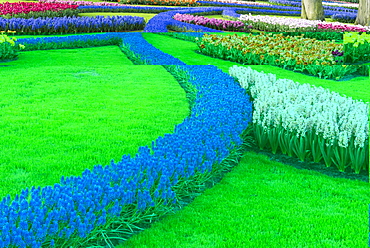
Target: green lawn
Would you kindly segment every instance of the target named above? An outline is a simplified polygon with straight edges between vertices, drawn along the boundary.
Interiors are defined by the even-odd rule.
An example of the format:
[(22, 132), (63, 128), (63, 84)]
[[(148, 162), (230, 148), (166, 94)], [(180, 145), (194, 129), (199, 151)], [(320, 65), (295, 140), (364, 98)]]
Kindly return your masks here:
[(22, 52), (18, 60), (1, 64), (0, 71), (3, 76), (0, 85), (0, 105), (1, 109), (0, 120), (0, 142), (1, 146), (0, 161), (0, 175), (3, 179), (0, 183), (0, 196), (14, 195), (26, 187), (52, 185), (60, 181), (61, 176), (79, 175), (87, 168), (91, 168), (97, 164), (108, 165), (113, 158), (116, 162), (125, 154), (136, 154), (138, 147), (148, 145), (159, 136), (173, 131), (175, 125), (181, 123), (189, 112), (185, 93), (174, 78), (162, 66), (133, 66), (117, 46), (93, 48)]
[(267, 157), (251, 152), (247, 152), (238, 166), (226, 175), (221, 182), (198, 197), (190, 204), (176, 214), (168, 216), (148, 229), (131, 238), (118, 247), (153, 248), (175, 247), (188, 248), (203, 248), (216, 247), (240, 248), (289, 247), (293, 248), (342, 247), (365, 247), (367, 240), (368, 230), (367, 211), (370, 200), (369, 183), (329, 177), (314, 171), (301, 170), (279, 163), (270, 161)]
[[(111, 159), (118, 160), (124, 154), (135, 154), (139, 146), (148, 145), (159, 136), (169, 132), (188, 115), (189, 111), (184, 91), (173, 78), (160, 66), (134, 66), (115, 45), (96, 48), (22, 52), (18, 60), (0, 64), (0, 71), (2, 75), (0, 95), (1, 118), (0, 141), (2, 152), (0, 156), (0, 195), (15, 194), (25, 187), (51, 185), (59, 181), (61, 176), (80, 175), (83, 170), (97, 164), (107, 165)], [(179, 212), (168, 216), (148, 229), (136, 235), (118, 247), (179, 247), (183, 248), (234, 247), (303, 247), (365, 247), (368, 235), (368, 206), (370, 202), (369, 183), (330, 177), (314, 171), (300, 170), (284, 164), (271, 161), (264, 155), (247, 152), (240, 163), (215, 186), (207, 190)], [(351, 97), (370, 102), (369, 77), (359, 77), (346, 81), (325, 80), (288, 71), (272, 66), (250, 66), (254, 69), (277, 74), (279, 78), (289, 78), (296, 81), (325, 87)], [(144, 37), (155, 46), (191, 65), (203, 65), (214, 64), (226, 72), (235, 63), (197, 54), (195, 44), (161, 35), (145, 33)]]

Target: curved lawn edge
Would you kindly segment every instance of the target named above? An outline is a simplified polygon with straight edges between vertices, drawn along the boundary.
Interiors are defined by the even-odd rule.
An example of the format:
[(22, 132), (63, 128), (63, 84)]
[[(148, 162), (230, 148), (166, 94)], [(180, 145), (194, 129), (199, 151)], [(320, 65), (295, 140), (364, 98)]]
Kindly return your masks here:
[[(33, 188), (24, 190), (12, 200), (9, 195), (0, 202), (0, 222), (3, 227), (0, 237), (0, 247), (26, 247), (58, 246), (71, 242), (76, 246), (83, 245), (90, 233), (106, 226), (123, 215), (140, 213), (149, 211), (158, 206), (174, 207), (179, 198), (173, 188), (180, 182), (211, 171), (216, 167), (236, 148), (242, 143), (241, 134), (247, 127), (251, 119), (252, 105), (244, 90), (236, 83), (232, 77), (213, 66), (170, 66), (166, 69), (189, 83), (196, 88), (196, 97), (190, 116), (185, 119), (183, 123), (176, 126), (173, 134), (167, 134), (153, 142), (151, 147), (141, 147), (135, 157), (124, 155), (121, 161), (103, 167), (98, 165), (91, 170), (85, 170), (80, 177), (62, 177), (60, 183), (53, 186)], [(142, 53), (149, 51), (154, 56), (155, 51), (159, 54), (160, 50), (146, 50)], [(137, 52), (139, 57), (146, 56)]]

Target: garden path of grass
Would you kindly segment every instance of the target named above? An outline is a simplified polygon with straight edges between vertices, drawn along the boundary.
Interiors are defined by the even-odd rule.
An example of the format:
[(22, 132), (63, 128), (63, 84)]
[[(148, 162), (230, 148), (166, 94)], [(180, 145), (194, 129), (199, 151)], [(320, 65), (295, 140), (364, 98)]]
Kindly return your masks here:
[(189, 108), (184, 91), (173, 77), (162, 66), (144, 66), (130, 65), (131, 63), (116, 45), (93, 48), (22, 52), (18, 60), (0, 64), (10, 66), (0, 67), (0, 72), (3, 76), (0, 85), (0, 142), (1, 146), (0, 161), (0, 198), (9, 194), (13, 196), (26, 187), (52, 185), (59, 182), (62, 176), (80, 175), (82, 171), (97, 164), (108, 165), (113, 158), (116, 162), (125, 154), (136, 154), (138, 147), (148, 145), (154, 140), (166, 133), (172, 133), (175, 125), (181, 123), (189, 113)]
[(134, 236), (118, 247), (152, 248), (173, 247), (189, 248), (228, 247), (232, 248), (293, 247), (311, 248), (324, 247), (365, 247), (368, 233), (367, 211), (370, 200), (369, 183), (329, 177), (313, 171), (301, 170), (276, 162), (270, 161), (267, 157), (250, 152), (246, 152), (240, 163), (215, 186), (207, 190), (182, 210), (173, 215), (169, 215), (159, 222), (154, 224), (148, 229)]
[[(365, 77), (365, 76), (353, 78), (347, 81), (342, 81), (326, 80), (315, 77), (302, 74), (283, 69), (278, 67), (265, 65), (246, 65), (258, 71), (263, 71), (267, 73), (271, 73), (276, 74), (278, 78), (283, 78), (290, 79), (297, 82), (306, 83), (317, 86), (321, 86), (356, 99), (361, 99), (366, 102), (370, 102), (370, 91), (363, 90), (369, 88), (369, 77)], [(153, 33), (143, 33), (143, 35), (148, 42), (162, 51), (175, 57), (190, 65), (206, 65), (211, 64), (217, 66), (225, 72), (228, 72), (229, 68), (234, 65), (242, 65), (237, 63), (206, 56), (195, 52), (198, 48), (196, 44), (192, 42), (176, 39), (165, 35), (161, 35)]]

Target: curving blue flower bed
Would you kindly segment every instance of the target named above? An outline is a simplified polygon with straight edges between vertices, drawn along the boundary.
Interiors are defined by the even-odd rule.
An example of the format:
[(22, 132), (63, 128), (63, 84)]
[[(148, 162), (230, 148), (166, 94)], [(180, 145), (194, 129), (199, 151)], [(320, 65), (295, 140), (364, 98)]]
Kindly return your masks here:
[(149, 43), (143, 38), (142, 33), (133, 33), (128, 35), (121, 35), (122, 39), (122, 45), (125, 49), (123, 50), (130, 53), (130, 54), (127, 54), (130, 58), (131, 53), (137, 58), (141, 61), (140, 64), (161, 65), (186, 65), (185, 63), (174, 57), (168, 54), (162, 52)]
[[(181, 72), (187, 74), (188, 82), (196, 88), (196, 97), (190, 115), (180, 124), (175, 127), (174, 133), (164, 135), (153, 142), (151, 147), (140, 147), (135, 157), (124, 155), (121, 161), (113, 162), (105, 167), (98, 165), (91, 170), (84, 171), (81, 176), (62, 177), (60, 183), (53, 186), (25, 189), (12, 200), (9, 196), (0, 201), (0, 247), (39, 247), (43, 246), (52, 247), (74, 238), (86, 238), (94, 228), (104, 225), (109, 221), (119, 217), (125, 207), (130, 206), (137, 212), (145, 211), (159, 204), (170, 205), (178, 200), (176, 193), (173, 189), (179, 181), (191, 178), (197, 174), (209, 172), (224, 159), (228, 156), (231, 151), (242, 143), (241, 134), (247, 128), (252, 116), (252, 105), (244, 90), (236, 83), (232, 77), (213, 66), (191, 66), (181, 65), (165, 67), (173, 74)], [(134, 48), (133, 43), (140, 41), (139, 34), (134, 34), (131, 40), (127, 34), (103, 34), (100, 38), (108, 38), (116, 35), (122, 38), (124, 43), (133, 48), (135, 54), (142, 59), (151, 56), (162, 58), (164, 63), (168, 63), (168, 59), (161, 55), (159, 50)], [(58, 37), (62, 41), (76, 39), (76, 37)]]
[(149, 21), (144, 29), (144, 32), (168, 32), (168, 28), (174, 29), (177, 31), (185, 31), (206, 32), (222, 32), (222, 31), (201, 26), (182, 22), (173, 19), (173, 16), (178, 13), (183, 14), (206, 13), (213, 12), (220, 13), (227, 8), (215, 7), (201, 7), (197, 8), (183, 8), (180, 10), (176, 10), (160, 13), (149, 20)]

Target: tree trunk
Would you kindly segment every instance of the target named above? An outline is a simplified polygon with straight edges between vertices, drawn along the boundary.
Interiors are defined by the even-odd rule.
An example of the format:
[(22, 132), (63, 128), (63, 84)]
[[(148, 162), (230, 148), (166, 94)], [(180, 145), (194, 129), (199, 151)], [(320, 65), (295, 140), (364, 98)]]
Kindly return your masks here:
[[(303, 19), (314, 20), (320, 20), (324, 21), (325, 20), (324, 15), (324, 11), (322, 3), (322, 0), (302, 0), (301, 18)], [(364, 0), (366, 1), (370, 1), (370, 0)]]
[(357, 18), (356, 19), (355, 24), (359, 24), (365, 26), (370, 26), (370, 0), (360, 0), (359, 3)]

